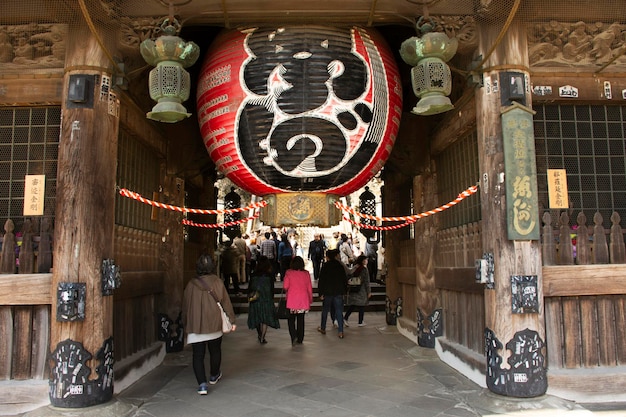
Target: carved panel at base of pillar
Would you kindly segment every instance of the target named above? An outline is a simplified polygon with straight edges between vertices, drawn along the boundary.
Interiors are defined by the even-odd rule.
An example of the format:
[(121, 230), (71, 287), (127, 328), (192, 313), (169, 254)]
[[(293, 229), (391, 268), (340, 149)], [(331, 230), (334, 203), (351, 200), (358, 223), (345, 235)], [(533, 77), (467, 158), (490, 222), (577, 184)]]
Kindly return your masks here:
[(402, 297), (398, 297), (395, 302), (392, 302), (390, 298), (386, 295), (386, 305), (385, 309), (386, 313), (386, 321), (387, 325), (391, 325), (395, 326), (397, 323), (397, 318), (402, 316), (402, 307), (403, 301)]
[(485, 345), (487, 360), (487, 371), (486, 380), (488, 388), (493, 392), (500, 395), (522, 398), (528, 398), (540, 396), (547, 392), (547, 372), (545, 366), (545, 357), (543, 353), (544, 342), (536, 331), (525, 329), (516, 333), (513, 338), (506, 345), (506, 349), (511, 350), (511, 355), (508, 359), (509, 369), (503, 369), (502, 364), (502, 357), (498, 352), (504, 347), (491, 329), (485, 328)]
[(175, 322), (166, 314), (162, 313), (158, 313), (158, 340), (165, 342), (166, 349), (166, 353), (177, 352), (182, 351), (184, 347), (184, 329), (182, 321), (182, 313), (179, 313), (178, 317)]
[(60, 342), (52, 353), (50, 357), (54, 364), (50, 372), (49, 389), (50, 404), (56, 407), (71, 408), (83, 408), (105, 403), (112, 400), (114, 376), (113, 370), (114, 360), (114, 349), (113, 338), (108, 338), (95, 356), (99, 364), (96, 368), (97, 380), (88, 380), (92, 370), (85, 364), (92, 358), (91, 353), (86, 350), (81, 343), (68, 339)]
[(422, 347), (431, 348), (435, 348), (435, 338), (443, 335), (443, 310), (440, 308), (433, 311), (427, 318), (419, 308), (417, 310), (417, 331), (418, 329), (417, 337), (418, 345)]
[(261, 221), (265, 224), (277, 226), (300, 225), (328, 227), (338, 224), (341, 219), (341, 212), (333, 205), (340, 197), (330, 194), (311, 192), (301, 192), (297, 193), (284, 193), (268, 195), (263, 197), (269, 204), (261, 210)]

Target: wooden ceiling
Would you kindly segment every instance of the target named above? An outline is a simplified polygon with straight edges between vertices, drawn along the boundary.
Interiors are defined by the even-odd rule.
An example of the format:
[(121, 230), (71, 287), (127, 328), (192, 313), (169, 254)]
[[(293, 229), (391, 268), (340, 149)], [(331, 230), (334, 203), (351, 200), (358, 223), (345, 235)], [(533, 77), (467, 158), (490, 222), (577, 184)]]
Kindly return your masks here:
[[(423, 0), (266, 0), (173, 0), (172, 4), (175, 14), (181, 17), (183, 25), (211, 25), (227, 27), (250, 24), (277, 23), (313, 23), (320, 24), (337, 23), (365, 25), (411, 24), (424, 13)], [(136, 0), (123, 2), (122, 14), (128, 16), (153, 16), (159, 11), (166, 16), (169, 12), (169, 0)], [(428, 0), (429, 12), (433, 14), (472, 14), (472, 0)], [(151, 3), (151, 7), (146, 7), (146, 3)]]

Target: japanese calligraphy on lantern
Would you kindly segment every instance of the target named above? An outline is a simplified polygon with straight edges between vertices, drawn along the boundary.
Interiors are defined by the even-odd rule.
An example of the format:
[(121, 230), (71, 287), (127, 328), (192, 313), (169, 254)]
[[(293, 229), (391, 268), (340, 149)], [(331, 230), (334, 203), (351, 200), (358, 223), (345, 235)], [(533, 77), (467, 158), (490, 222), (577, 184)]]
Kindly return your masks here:
[(568, 208), (568, 200), (569, 202), (568, 194), (566, 173), (566, 169), (547, 169), (547, 181), (549, 196), (549, 205), (551, 209), (564, 209)]
[(205, 146), (219, 171), (227, 176), (238, 186), (256, 195), (266, 195), (285, 192), (320, 192), (338, 195), (346, 195), (360, 188), (380, 170), (391, 153), (402, 115), (402, 84), (393, 53), (374, 28), (297, 26), (241, 28), (223, 31), (213, 42), (207, 54), (199, 77), (197, 99), (198, 119)]
[(507, 219), (508, 239), (513, 240), (539, 240), (538, 204), (533, 124), (533, 117), (534, 111), (517, 103), (502, 109), (502, 121), (505, 167), (506, 194), (507, 204)]
[(45, 175), (26, 175), (25, 178), (24, 201), (23, 214), (25, 216), (39, 216), (44, 214), (45, 177)]

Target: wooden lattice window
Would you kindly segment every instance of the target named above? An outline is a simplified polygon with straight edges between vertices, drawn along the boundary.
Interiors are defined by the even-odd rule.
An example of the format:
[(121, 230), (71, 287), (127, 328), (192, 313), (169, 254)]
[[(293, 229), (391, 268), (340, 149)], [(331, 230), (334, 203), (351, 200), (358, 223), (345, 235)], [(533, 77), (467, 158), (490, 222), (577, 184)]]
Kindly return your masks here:
[[(152, 149), (121, 130), (118, 145), (118, 162), (116, 182), (118, 186), (138, 193), (147, 198), (152, 199), (153, 193), (159, 191), (160, 165), (160, 160), (158, 156)], [(116, 210), (115, 214), (116, 224), (142, 230), (156, 232), (157, 228), (156, 222), (152, 220), (152, 206), (118, 195), (116, 199)]]
[(533, 105), (535, 111), (534, 124), (538, 182), (538, 193), (541, 213), (548, 208), (547, 169), (566, 169), (569, 195), (569, 212), (576, 214), (583, 211), (588, 219), (592, 219), (595, 212), (600, 212), (606, 223), (614, 211), (618, 212), (622, 219), (626, 218), (626, 106), (572, 105), (546, 105)]
[[(447, 148), (436, 157), (437, 169), (437, 179), (439, 200), (442, 204), (454, 200), (459, 194), (470, 186), (476, 185), (479, 179), (477, 136), (476, 132), (472, 131)], [(475, 222), (481, 220), (480, 201), (479, 195), (473, 195), (450, 209), (444, 211), (439, 214), (440, 228), (445, 229)]]
[[(0, 220), (3, 226), (6, 219), (11, 219), (15, 224), (15, 231), (21, 231), (24, 220), (23, 214), (25, 179), (25, 175), (45, 175), (44, 217), (48, 219), (50, 225), (54, 224), (56, 200), (58, 149), (59, 144), (61, 113), (61, 108), (57, 107), (24, 107), (0, 108)], [(43, 219), (38, 216), (38, 220)]]

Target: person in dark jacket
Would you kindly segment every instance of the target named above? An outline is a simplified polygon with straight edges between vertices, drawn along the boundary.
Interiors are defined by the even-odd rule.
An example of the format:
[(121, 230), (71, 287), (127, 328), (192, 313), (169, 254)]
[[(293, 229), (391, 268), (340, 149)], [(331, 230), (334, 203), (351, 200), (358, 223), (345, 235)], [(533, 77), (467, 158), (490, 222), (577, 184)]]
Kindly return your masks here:
[(280, 263), (280, 278), (282, 282), (287, 270), (289, 267), (294, 256), (294, 250), (286, 234), (283, 234), (281, 240), (280, 244), (278, 246), (278, 256)]
[(312, 261), (313, 267), (314, 278), (316, 281), (319, 279), (319, 275), (326, 250), (326, 246), (319, 233), (316, 233), (313, 240), (309, 243), (308, 258)]
[(261, 256), (258, 262), (256, 270), (249, 283), (249, 295), (256, 291), (257, 298), (249, 303), (248, 321), (247, 322), (249, 329), (256, 329), (259, 343), (266, 344), (267, 342), (265, 338), (268, 326), (277, 329), (281, 327), (274, 311), (274, 278), (272, 274), (272, 265), (268, 258)]
[(236, 318), (228, 293), (222, 281), (214, 272), (214, 265), (210, 255), (204, 254), (199, 257), (196, 267), (197, 276), (190, 281), (185, 288), (183, 296), (182, 313), (182, 321), (187, 334), (186, 343), (192, 345), (192, 364), (195, 376), (199, 385), (198, 394), (205, 395), (209, 392), (205, 370), (204, 360), (207, 347), (210, 355), (210, 376), (208, 384), (213, 385), (217, 383), (222, 375), (221, 369), (222, 315), (214, 295), (218, 299), (233, 325), (232, 331), (236, 330), (235, 322)]
[(238, 297), (243, 296), (239, 284), (239, 275), (240, 265), (239, 260), (241, 255), (237, 247), (231, 241), (224, 242), (225, 248), (222, 254), (222, 273), (225, 287), (228, 289), (231, 281), (235, 292)]
[(343, 318), (344, 326), (349, 327), (348, 319), (354, 310), (358, 310), (358, 323), (359, 327), (365, 326), (364, 317), (365, 307), (368, 303), (371, 296), (371, 292), (370, 285), (368, 267), (368, 257), (361, 255), (357, 259), (356, 264), (357, 266), (352, 273), (352, 276), (359, 276), (361, 279), (361, 284), (357, 291), (348, 291), (347, 304), (347, 308)]
[(326, 330), (327, 316), (333, 306), (338, 320), (338, 337), (343, 339), (344, 335), (343, 330), (343, 320), (340, 319), (343, 317), (343, 297), (347, 291), (347, 276), (345, 267), (339, 259), (339, 250), (329, 250), (327, 253), (328, 262), (324, 263), (320, 271), (318, 286), (318, 291), (323, 304), (321, 323), (317, 330), (322, 334), (326, 334)]

